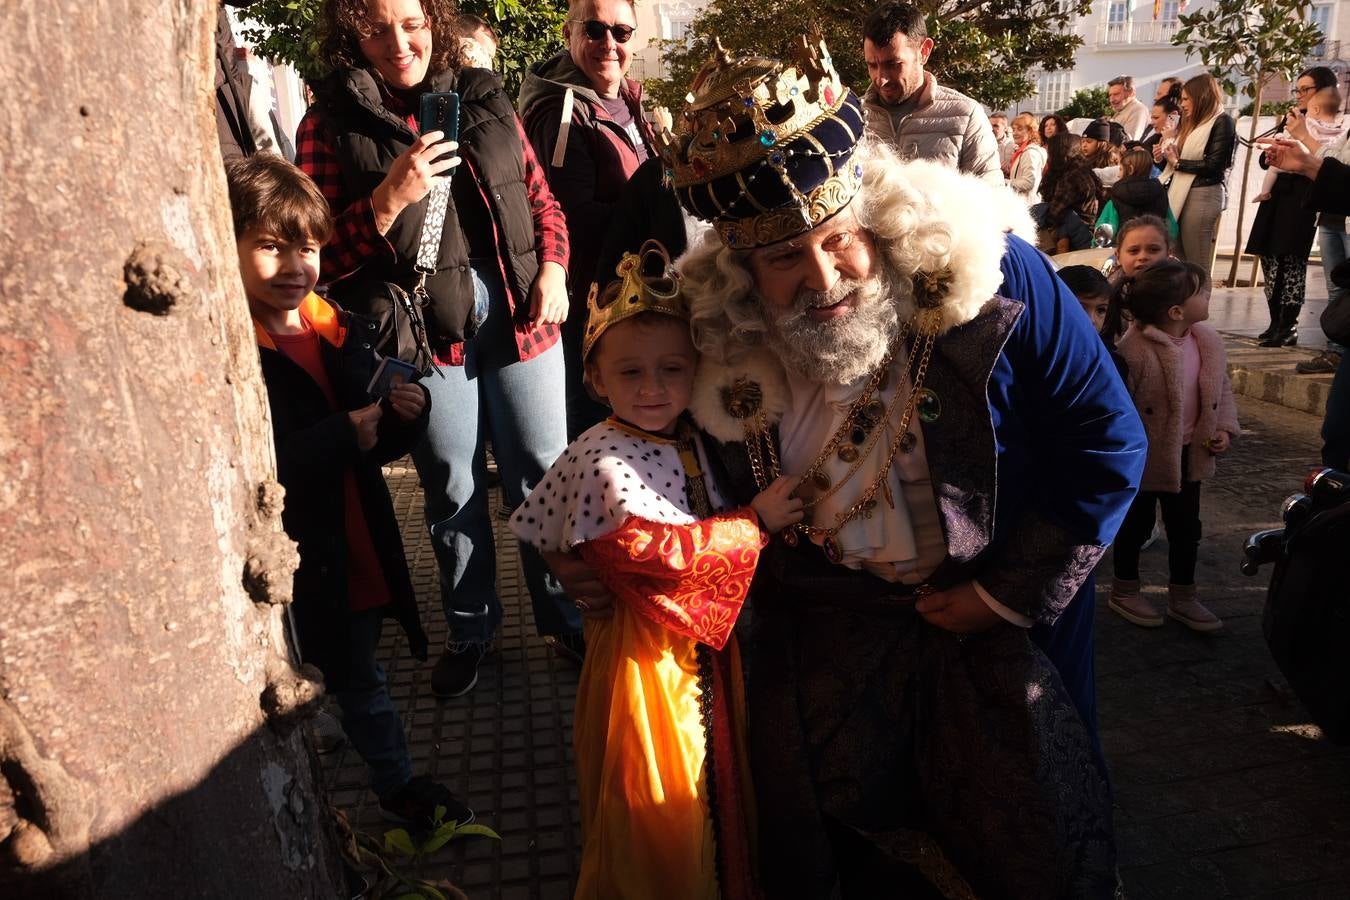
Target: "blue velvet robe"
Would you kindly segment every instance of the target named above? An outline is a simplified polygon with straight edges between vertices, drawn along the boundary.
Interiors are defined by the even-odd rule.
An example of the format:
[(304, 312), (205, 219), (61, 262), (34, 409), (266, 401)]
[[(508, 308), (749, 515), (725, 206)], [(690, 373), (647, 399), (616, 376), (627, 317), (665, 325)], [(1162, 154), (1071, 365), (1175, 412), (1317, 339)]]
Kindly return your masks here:
[[(760, 812), (762, 874), (769, 897), (879, 896), (946, 880), (955, 870), (981, 897), (1110, 897), (1116, 883), (1110, 794), (1103, 762), (1058, 675), (1021, 629), (1008, 625), (963, 638), (928, 625), (916, 615), (906, 589), (833, 564), (809, 541), (792, 548), (777, 539), (764, 551), (752, 595), (755, 624), (750, 642), (749, 697), (751, 758)], [(938, 589), (976, 578), (999, 602), (1042, 623), (1054, 623), (1069, 605), (1116, 532), (1135, 493), (1145, 458), (1144, 432), (1114, 365), (1077, 301), (1042, 254), (1020, 239), (1009, 236), (1001, 290), (976, 316), (937, 339), (925, 383), (940, 399), (939, 415), (922, 423), (928, 462), (950, 557), (927, 579)], [(739, 445), (725, 445), (726, 483), (754, 488)]]

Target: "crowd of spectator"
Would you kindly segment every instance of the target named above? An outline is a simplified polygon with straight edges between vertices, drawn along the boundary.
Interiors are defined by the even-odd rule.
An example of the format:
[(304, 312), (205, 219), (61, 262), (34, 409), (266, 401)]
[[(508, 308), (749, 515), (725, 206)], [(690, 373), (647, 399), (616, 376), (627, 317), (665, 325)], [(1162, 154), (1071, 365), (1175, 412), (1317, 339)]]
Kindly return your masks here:
[[(254, 317), (286, 499), (283, 523), (300, 548), (293, 652), (322, 671), (384, 812), (414, 825), (428, 824), (438, 806), (463, 823), (476, 815), (445, 786), (414, 772), (377, 650), (383, 619), (398, 620), (419, 660), (430, 657), (381, 465), (409, 453), (418, 472), (449, 637), (432, 664), (431, 691), (447, 701), (472, 691), (502, 620), (493, 520), (512, 515), (536, 631), (553, 653), (585, 667), (589, 636), (601, 635), (608, 676), (583, 677), (577, 735), (588, 846), (583, 867), (588, 896), (690, 876), (690, 865), (644, 864), (676, 810), (636, 815), (635, 759), (604, 755), (634, 717), (645, 727), (644, 766), (691, 792), (675, 844), (692, 859), (717, 858), (688, 884), (733, 896), (756, 896), (752, 829), (722, 816), (752, 786), (714, 765), (748, 720), (718, 702), (740, 703), (736, 644), (726, 640), (759, 558), (797, 561), (754, 582), (827, 602), (835, 575), (856, 629), (839, 648), (874, 626), (872, 602), (902, 594), (929, 626), (960, 635), (1010, 623), (1045, 652), (1086, 736), (1076, 774), (1097, 777), (1091, 566), (1123, 518), (1109, 607), (1138, 626), (1159, 627), (1165, 618), (1139, 594), (1137, 559), (1160, 507), (1173, 553), (1166, 616), (1202, 633), (1223, 627), (1196, 594), (1200, 483), (1239, 432), (1218, 338), (1207, 325), (1210, 276), (1237, 136), (1213, 75), (1163, 80), (1147, 106), (1128, 75), (1107, 83), (1112, 113), (1074, 131), (1060, 115), (992, 114), (926, 69), (935, 43), (917, 6), (887, 0), (870, 12), (857, 39), (868, 67), (867, 91), (814, 94), (828, 114), (755, 134), (763, 149), (726, 159), (681, 156), (679, 133), (726, 99), (700, 75), (676, 133), (628, 75), (638, 35), (634, 0), (570, 0), (559, 52), (530, 66), (514, 102), (493, 70), (499, 38), (488, 20), (458, 13), (452, 0), (324, 0), (322, 52), (329, 69), (296, 133), (293, 167), (278, 132), (251, 111), (250, 88), (218, 31), (217, 107), (245, 292)], [(1038, 497), (1017, 497), (1008, 527), (1054, 533), (1055, 553), (1023, 534), (1019, 547), (1049, 554), (1041, 574), (1063, 575), (1040, 591), (974, 553), (957, 562), (936, 522), (953, 511), (914, 493), (961, 480), (925, 454), (942, 440), (930, 399), (912, 423), (924, 386), (895, 348), (905, 341), (976, 341), (900, 329), (889, 352), (872, 327), (851, 359), (763, 338), (792, 376), (792, 402), (807, 411), (781, 447), (786, 462), (803, 461), (803, 435), (828, 440), (834, 408), (816, 394), (868, 383), (848, 422), (825, 455), (846, 482), (878, 416), (909, 394), (911, 441), (895, 440), (898, 507), (885, 471), (834, 529), (796, 523), (835, 492), (824, 460), (805, 467), (813, 483), (732, 484), (685, 416), (697, 356), (753, 331), (734, 304), (799, 305), (803, 341), (819, 323), (855, 315), (875, 278), (925, 279), (934, 310), (981, 272), (965, 324), (1004, 278), (1000, 295), (1033, 306), (1074, 300), (1041, 256), (1015, 236), (1029, 217), (1039, 249), (1051, 256), (1091, 248), (1102, 224), (1112, 225), (1118, 271), (1064, 273), (1090, 320), (1025, 325), (1010, 338), (1040, 353), (1113, 361), (1062, 385), (1038, 385), (1032, 403), (1070, 407), (1115, 430), (1086, 436), (1122, 451), (1117, 471), (1080, 459), (1100, 512), (1068, 511), (1077, 532), (1039, 517)], [(1275, 145), (1247, 251), (1261, 256), (1271, 317), (1266, 345), (1294, 344), (1313, 237), (1330, 268), (1350, 255), (1341, 208), (1328, 204), (1318, 219), (1306, 202), (1310, 178), (1330, 178), (1347, 150), (1334, 75), (1311, 68), (1296, 81), (1296, 105)], [(742, 553), (717, 641), (689, 624), (711, 608), (681, 607), (678, 563), (642, 559), (676, 580), (651, 615), (611, 632), (615, 603), (650, 604), (654, 591), (621, 591), (600, 575), (601, 511), (678, 508), (685, 546), (728, 525), (717, 515), (742, 494), (731, 552)], [(785, 803), (834, 789), (794, 770), (796, 747), (768, 746), (755, 717), (784, 714), (784, 699), (760, 693), (732, 757), (802, 779), (758, 805), (783, 813), (774, 885), (817, 853), (837, 860), (802, 877), (862, 897), (898, 864), (820, 810), (791, 811)], [(952, 262), (921, 273), (903, 266), (925, 252), (878, 218), (879, 195), (899, 222), (915, 195), (983, 201), (994, 255), (953, 238)], [(904, 565), (841, 546), (847, 519), (875, 508), (878, 486), (901, 525)], [(1343, 453), (1350, 381), (1341, 347), (1332, 345), (1312, 370), (1338, 372), (1328, 415), (1328, 453)], [(609, 466), (621, 443), (651, 494), (638, 503)], [(861, 719), (909, 716), (908, 700), (860, 694)], [(454, 93), (453, 134), (424, 129), (426, 101)], [(1113, 880), (1109, 813), (1083, 864)], [(646, 677), (685, 691), (660, 717), (634, 680)], [(651, 736), (655, 727), (700, 734), (709, 752), (676, 751)], [(775, 78), (833, 78), (828, 53), (796, 68), (775, 62)], [(1015, 399), (991, 395), (960, 415), (1018, 418)], [(1003, 465), (1037, 468), (1032, 436), (1019, 431)], [(620, 324), (620, 303), (650, 304), (661, 316)], [(1166, 407), (1167, 418), (1148, 424), (1148, 453), (1135, 407)], [(728, 308), (711, 339), (701, 322), (713, 301)], [(1000, 776), (1029, 791), (1042, 787), (1015, 765)], [(1030, 852), (1028, 839), (991, 836), (1004, 853)], [(937, 229), (973, 212), (927, 208)], [(823, 722), (833, 716), (803, 687), (803, 709)], [(879, 795), (837, 802), (872, 816)], [(996, 746), (962, 764), (977, 767), (1008, 749)], [(998, 377), (1032, 379), (1007, 358)], [(806, 677), (771, 650), (783, 677)], [(401, 315), (414, 349), (397, 344)], [(687, 273), (691, 300), (675, 302)]]

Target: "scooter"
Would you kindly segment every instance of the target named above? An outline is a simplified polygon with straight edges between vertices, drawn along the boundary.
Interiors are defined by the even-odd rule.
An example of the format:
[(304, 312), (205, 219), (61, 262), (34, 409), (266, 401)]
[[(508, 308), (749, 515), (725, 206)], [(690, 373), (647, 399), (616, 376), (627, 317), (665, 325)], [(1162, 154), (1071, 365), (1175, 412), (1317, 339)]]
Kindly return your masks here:
[(1291, 495), (1282, 503), (1281, 516), (1285, 527), (1256, 532), (1247, 539), (1240, 568), (1244, 575), (1255, 576), (1267, 562), (1274, 565), (1263, 614), (1263, 633), (1273, 657), (1293, 690), (1326, 736), (1336, 743), (1350, 743), (1350, 482), (1350, 473), (1324, 468), (1310, 474), (1302, 492)]

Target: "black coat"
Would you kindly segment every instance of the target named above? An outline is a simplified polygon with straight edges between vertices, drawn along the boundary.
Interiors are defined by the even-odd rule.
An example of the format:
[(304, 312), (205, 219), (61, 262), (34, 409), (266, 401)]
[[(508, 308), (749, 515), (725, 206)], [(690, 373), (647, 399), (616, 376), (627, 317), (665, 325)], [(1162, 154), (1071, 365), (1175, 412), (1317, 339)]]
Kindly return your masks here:
[(1294, 256), (1307, 260), (1316, 234), (1316, 214), (1302, 205), (1310, 183), (1307, 177), (1281, 171), (1272, 187), (1270, 199), (1260, 203), (1252, 224), (1245, 252), (1261, 256)]
[(1150, 214), (1166, 221), (1169, 208), (1167, 191), (1157, 179), (1145, 177), (1127, 179), (1116, 182), (1111, 188), (1110, 195), (1118, 216), (1118, 220), (1121, 225), (1140, 215)]
[(1333, 156), (1324, 159), (1317, 174), (1316, 179), (1302, 197), (1302, 202), (1310, 211), (1330, 213), (1336, 215), (1350, 215), (1350, 167)]
[(637, 253), (645, 241), (652, 239), (660, 241), (667, 249), (673, 261), (687, 250), (687, 237), (683, 213), (673, 190), (664, 184), (664, 163), (661, 157), (652, 157), (640, 165), (626, 185), (605, 237), (593, 280), (602, 287), (616, 279), (616, 268), (625, 253)]
[(350, 611), (347, 563), (345, 473), (352, 469), (372, 539), (393, 601), (383, 612), (401, 623), (415, 657), (426, 659), (428, 640), (422, 628), (393, 505), (380, 467), (407, 454), (425, 431), (431, 398), (419, 419), (405, 424), (386, 406), (378, 428), (378, 442), (370, 452), (361, 453), (347, 412), (369, 404), (366, 390), (376, 367), (371, 338), (377, 326), (368, 319), (345, 313), (312, 294), (304, 307), (344, 327), (327, 329), (317, 320), (323, 362), (340, 407), (335, 412), (319, 385), (295, 361), (264, 343), (266, 334), (259, 329), (261, 366), (268, 393), (276, 447), (279, 480), (285, 489), (283, 523), (286, 533), (299, 544), (300, 564), (295, 574), (293, 609), (303, 661), (318, 666), (330, 691), (342, 689), (346, 683), (349, 647), (347, 627)]

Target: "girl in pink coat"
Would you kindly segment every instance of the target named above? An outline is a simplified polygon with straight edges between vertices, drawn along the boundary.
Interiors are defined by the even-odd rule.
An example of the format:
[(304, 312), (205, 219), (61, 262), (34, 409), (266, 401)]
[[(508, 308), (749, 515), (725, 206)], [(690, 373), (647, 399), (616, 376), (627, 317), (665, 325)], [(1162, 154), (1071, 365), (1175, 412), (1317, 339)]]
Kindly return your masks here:
[(1211, 284), (1205, 269), (1192, 263), (1166, 259), (1120, 280), (1114, 300), (1133, 321), (1116, 348), (1128, 365), (1127, 385), (1144, 425), (1150, 447), (1140, 489), (1116, 537), (1113, 554), (1114, 576), (1109, 607), (1127, 620), (1142, 627), (1161, 627), (1165, 618), (1140, 591), (1138, 555), (1154, 524), (1156, 507), (1160, 507), (1169, 547), (1168, 616), (1199, 632), (1210, 632), (1222, 629), (1222, 621), (1197, 599), (1194, 578), (1201, 531), (1199, 508), (1200, 481), (1215, 474), (1216, 458), (1226, 452), (1239, 431), (1222, 338), (1207, 324)]

